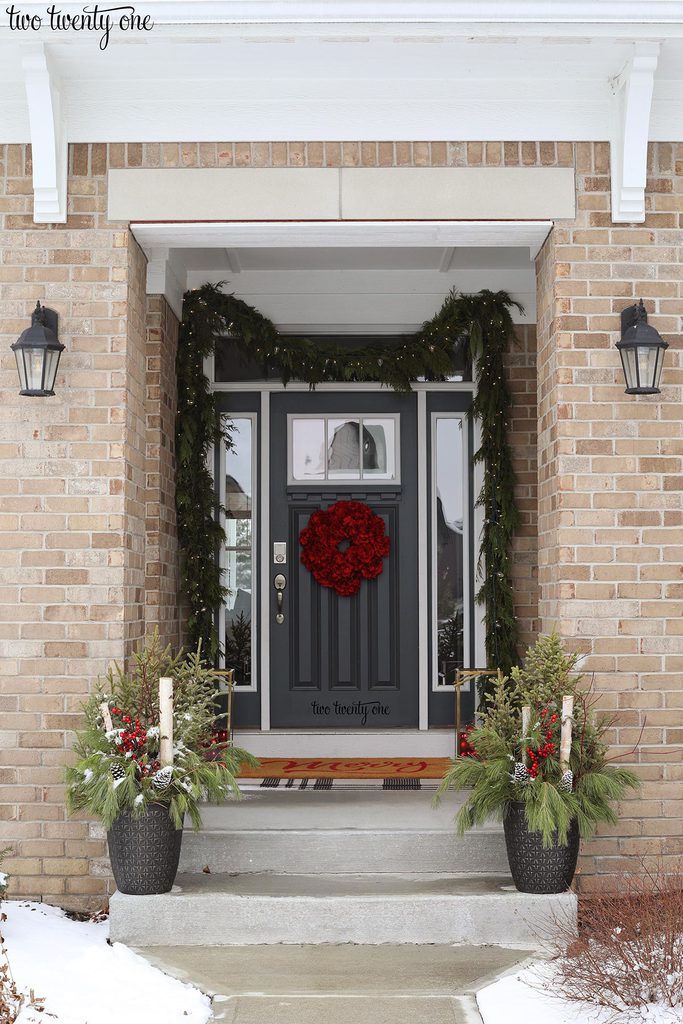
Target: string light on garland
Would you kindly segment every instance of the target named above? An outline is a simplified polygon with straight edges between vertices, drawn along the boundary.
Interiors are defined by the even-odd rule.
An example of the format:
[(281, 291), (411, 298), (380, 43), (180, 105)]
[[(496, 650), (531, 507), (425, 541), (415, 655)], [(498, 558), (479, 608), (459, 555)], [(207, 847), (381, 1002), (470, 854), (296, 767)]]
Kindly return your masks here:
[(468, 345), (476, 387), (470, 414), (480, 425), (481, 443), (473, 459), (484, 466), (484, 480), (477, 500), (485, 519), (480, 539), (478, 567), (482, 582), (476, 598), (485, 608), (487, 658), (489, 666), (507, 672), (517, 660), (518, 628), (515, 617), (510, 568), (511, 540), (520, 520), (514, 497), (514, 471), (506, 432), (509, 427), (511, 401), (503, 361), (515, 334), (510, 308), (522, 309), (507, 293), (484, 290), (472, 296), (450, 292), (437, 314), (400, 345), (371, 344), (352, 351), (333, 344), (296, 337), (281, 338), (272, 322), (243, 301), (222, 291), (220, 285), (206, 285), (185, 294), (177, 357), (178, 407), (176, 426), (176, 503), (179, 541), (182, 555), (181, 586), (189, 604), (188, 643), (194, 648), (201, 639), (208, 658), (214, 661), (220, 648), (214, 613), (226, 596), (216, 552), (226, 538), (218, 519), (217, 500), (207, 458), (211, 448), (223, 438), (230, 445), (230, 432), (222, 434), (211, 386), (203, 371), (204, 359), (214, 352), (216, 340), (227, 335), (245, 358), (256, 361), (265, 375), (275, 370), (285, 386), (292, 378), (314, 386), (320, 382), (359, 381), (378, 383), (399, 392), (409, 392), (415, 380), (443, 381), (453, 374), (457, 346)]

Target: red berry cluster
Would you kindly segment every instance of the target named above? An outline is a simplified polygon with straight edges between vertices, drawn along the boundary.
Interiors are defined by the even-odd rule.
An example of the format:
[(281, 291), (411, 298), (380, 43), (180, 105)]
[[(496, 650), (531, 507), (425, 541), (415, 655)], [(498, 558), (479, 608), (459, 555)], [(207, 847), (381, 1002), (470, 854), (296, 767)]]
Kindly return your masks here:
[(557, 722), (557, 714), (549, 712), (547, 708), (541, 709), (540, 722), (541, 735), (545, 738), (545, 742), (536, 749), (528, 747), (526, 752), (529, 758), (529, 774), (531, 778), (536, 778), (542, 769), (543, 762), (556, 751), (556, 744), (553, 740), (554, 728)]
[(470, 724), (464, 730), (460, 732), (458, 748), (460, 757), (476, 757), (476, 751), (472, 744), (470, 743), (469, 738), (474, 729), (474, 725)]
[(119, 707), (113, 707), (111, 711), (112, 716), (118, 718), (120, 724), (116, 726), (121, 730), (115, 741), (122, 754), (129, 754), (135, 762), (143, 775), (148, 775), (159, 769), (161, 763), (156, 759), (149, 763), (147, 753), (145, 749), (147, 741), (147, 731), (141, 724), (139, 718), (134, 719)]
[(206, 758), (210, 761), (218, 761), (221, 757), (224, 750), (229, 744), (229, 739), (227, 730), (223, 729), (215, 729), (211, 738), (205, 745), (206, 749)]

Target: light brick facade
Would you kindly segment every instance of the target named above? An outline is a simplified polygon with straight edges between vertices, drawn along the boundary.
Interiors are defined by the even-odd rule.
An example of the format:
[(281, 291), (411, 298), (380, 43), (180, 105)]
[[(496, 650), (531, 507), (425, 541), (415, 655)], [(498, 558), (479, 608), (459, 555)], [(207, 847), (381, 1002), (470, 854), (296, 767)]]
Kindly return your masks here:
[[(683, 850), (682, 747), (683, 733), (683, 371), (680, 346), (683, 268), (680, 257), (683, 198), (683, 146), (650, 145), (645, 224), (632, 226), (611, 224), (608, 151), (606, 145), (576, 145), (577, 216), (574, 222), (558, 222), (538, 258), (539, 528), (540, 617), (544, 631), (557, 627), (569, 646), (586, 653), (585, 668), (594, 673), (601, 706), (618, 715), (612, 734), (615, 752), (628, 753), (640, 738), (639, 752), (626, 760), (637, 762), (643, 790), (619, 807), (623, 819), (586, 847), (582, 861), (583, 887), (600, 885), (600, 875), (623, 872), (632, 856), (677, 857)], [(661, 396), (627, 397), (614, 344), (618, 337), (620, 311), (643, 296), (651, 323), (671, 345), (666, 355)]]
[[(162, 621), (164, 639), (178, 643), (176, 600), (168, 596), (177, 578), (173, 493), (174, 348), (177, 326), (163, 298), (145, 296), (145, 258), (125, 226), (106, 222), (106, 146), (72, 149), (69, 188), (71, 212), (66, 225), (36, 225), (32, 218), (31, 150), (12, 146), (2, 148), (0, 302), (2, 329), (0, 437), (0, 562), (2, 574), (0, 692), (0, 837), (15, 850), (8, 862), (14, 896), (31, 895), (67, 905), (101, 897), (108, 885), (102, 836), (85, 821), (66, 819), (61, 778), (82, 698), (112, 659), (123, 661), (147, 626)], [(55, 398), (42, 400), (19, 397), (11, 344), (27, 324), (37, 299), (58, 311), (67, 352), (59, 371)]]
[[(654, 147), (647, 223), (637, 227), (613, 227), (609, 217), (608, 147), (604, 144), (441, 142), (231, 143), (75, 145), (70, 154), (68, 224), (51, 227), (33, 224), (30, 150), (12, 146), (2, 149), (0, 308), (2, 320), (0, 440), (1, 696), (0, 840), (13, 844), (14, 893), (72, 905), (100, 900), (110, 884), (101, 831), (83, 820), (66, 819), (60, 778), (82, 697), (111, 659), (122, 660), (146, 631), (157, 625), (164, 640), (177, 647), (181, 633), (174, 509), (173, 433), (177, 323), (163, 297), (145, 295), (145, 259), (125, 225), (106, 222), (107, 167), (280, 166), (577, 166), (578, 206), (576, 222), (557, 224), (538, 259), (538, 375), (534, 326), (519, 329), (519, 346), (507, 357), (514, 408), (511, 434), (523, 524), (515, 543), (515, 592), (524, 643), (553, 626), (588, 655), (605, 706), (623, 713), (613, 740), (623, 751), (633, 744), (647, 714), (639, 764), (645, 782), (642, 794), (625, 805), (619, 826), (586, 848), (583, 877), (620, 869), (625, 855), (660, 850), (662, 840), (680, 833), (683, 801), (677, 799), (683, 733), (681, 548), (683, 427), (681, 409), (683, 378), (676, 341), (683, 309), (677, 231), (683, 191), (673, 147)], [(657, 328), (674, 343), (666, 362), (663, 399), (626, 398), (614, 349), (620, 309), (643, 294)], [(11, 343), (26, 325), (37, 297), (60, 312), (60, 332), (67, 343), (54, 399), (34, 401), (18, 397)]]

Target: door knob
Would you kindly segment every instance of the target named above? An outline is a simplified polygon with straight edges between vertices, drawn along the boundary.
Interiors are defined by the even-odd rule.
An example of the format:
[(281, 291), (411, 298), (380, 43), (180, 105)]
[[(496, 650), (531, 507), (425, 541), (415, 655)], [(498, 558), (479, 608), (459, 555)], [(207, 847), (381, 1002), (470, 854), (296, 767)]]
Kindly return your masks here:
[(283, 593), (286, 586), (286, 579), (284, 575), (278, 572), (273, 581), (276, 592), (276, 611), (275, 622), (280, 625), (284, 623), (283, 600)]

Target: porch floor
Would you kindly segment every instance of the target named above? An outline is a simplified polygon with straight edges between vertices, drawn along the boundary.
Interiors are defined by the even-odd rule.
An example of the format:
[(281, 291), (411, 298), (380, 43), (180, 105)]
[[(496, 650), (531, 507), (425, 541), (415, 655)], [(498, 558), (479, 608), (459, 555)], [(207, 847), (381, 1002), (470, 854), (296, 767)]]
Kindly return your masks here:
[(474, 1024), (479, 1020), (474, 993), (499, 975), (526, 960), (531, 951), (493, 946), (455, 946), (273, 945), (240, 947), (168, 946), (143, 947), (137, 950), (160, 969), (213, 995), (215, 1020), (229, 1024), (413, 1024)]

